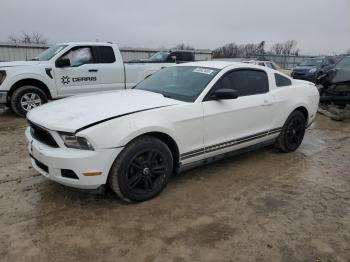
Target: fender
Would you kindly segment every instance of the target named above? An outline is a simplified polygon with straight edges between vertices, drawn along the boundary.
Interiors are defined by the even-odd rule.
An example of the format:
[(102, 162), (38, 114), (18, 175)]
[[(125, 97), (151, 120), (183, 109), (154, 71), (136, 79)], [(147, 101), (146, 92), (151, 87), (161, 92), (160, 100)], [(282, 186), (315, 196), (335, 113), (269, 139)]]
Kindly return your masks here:
[[(173, 139), (177, 145), (179, 152), (182, 152), (183, 147), (178, 137), (175, 133), (170, 123), (162, 118), (158, 120), (154, 118), (150, 120), (149, 114), (153, 114), (151, 109), (148, 114), (138, 113), (135, 115), (131, 115), (119, 118), (114, 119), (110, 121), (104, 122), (94, 126), (87, 128), (75, 134), (85, 137), (89, 140), (94, 142), (99, 145), (100, 148), (112, 148), (123, 147), (131, 141), (137, 137), (143, 135), (147, 133), (157, 132), (162, 133), (167, 135)], [(107, 130), (105, 135), (101, 135), (101, 130)]]
[(158, 133), (162, 133), (169, 136), (170, 137), (174, 140), (179, 150), (179, 152), (183, 152), (182, 146), (179, 139), (177, 137), (175, 133), (170, 129), (160, 126), (148, 126), (141, 129), (137, 130), (136, 130), (128, 135), (129, 136), (124, 137), (120, 142), (121, 145), (124, 146), (126, 145), (133, 140), (138, 137), (144, 135), (148, 133), (152, 133), (156, 132)]
[(28, 79), (32, 79), (40, 81), (45, 84), (48, 88), (50, 92), (52, 98), (58, 97), (57, 96), (57, 91), (54, 80), (49, 78), (48, 76), (46, 77), (45, 78), (46, 74), (45, 75), (34, 73), (22, 73), (11, 77), (7, 83), (7, 84), (10, 88), (8, 89), (11, 90), (12, 88), (17, 82)]

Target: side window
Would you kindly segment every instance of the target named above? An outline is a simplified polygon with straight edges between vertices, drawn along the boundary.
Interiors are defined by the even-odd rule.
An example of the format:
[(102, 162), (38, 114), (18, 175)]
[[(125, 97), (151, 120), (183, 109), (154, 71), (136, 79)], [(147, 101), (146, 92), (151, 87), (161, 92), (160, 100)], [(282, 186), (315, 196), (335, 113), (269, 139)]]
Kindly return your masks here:
[(109, 46), (99, 46), (97, 47), (96, 48), (97, 52), (97, 56), (96, 63), (114, 63), (116, 60), (113, 48)]
[(279, 74), (275, 74), (276, 86), (279, 87), (290, 86), (292, 84), (290, 79)]
[(183, 58), (182, 56), (183, 61), (194, 61), (194, 54), (190, 52), (185, 52), (182, 54)]
[(259, 62), (258, 65), (262, 66), (266, 66), (265, 65), (263, 62)]
[(71, 60), (70, 61), (71, 66), (79, 66), (85, 64), (93, 63), (93, 58), (92, 54), (91, 49), (90, 47), (77, 47), (73, 48), (64, 55), (63, 54), (62, 58), (67, 59)]
[(266, 62), (266, 66), (269, 68), (273, 69), (272, 64), (268, 62)]
[(223, 89), (234, 89), (233, 84), (232, 78), (231, 77), (231, 73), (227, 73), (229, 74), (224, 75), (215, 85), (213, 89), (214, 92), (214, 90)]
[(266, 63), (267, 67), (268, 67), (275, 70), (277, 69), (273, 63), (269, 62)]
[(237, 90), (240, 96), (245, 96), (259, 94), (268, 93), (269, 89), (267, 74), (262, 71), (256, 70), (242, 69), (244, 70), (239, 70), (231, 72), (231, 77), (233, 84), (233, 89)]
[(259, 70), (241, 69), (243, 70), (238, 70), (228, 73), (222, 78), (217, 83), (214, 88), (215, 90), (220, 89), (233, 89), (237, 90), (240, 96), (246, 96), (266, 93), (269, 91), (269, 87), (267, 75), (265, 72)]

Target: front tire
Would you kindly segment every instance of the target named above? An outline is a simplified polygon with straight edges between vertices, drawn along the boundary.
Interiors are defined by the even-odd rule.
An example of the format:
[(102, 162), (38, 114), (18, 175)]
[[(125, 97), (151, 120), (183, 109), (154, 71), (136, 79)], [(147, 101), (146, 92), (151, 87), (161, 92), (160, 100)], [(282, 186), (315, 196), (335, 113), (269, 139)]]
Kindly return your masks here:
[(295, 111), (290, 114), (290, 115), (285, 123), (279, 136), (277, 137), (276, 142), (276, 147), (281, 151), (287, 153), (295, 151), (300, 145), (301, 144), (304, 137), (306, 126), (306, 120), (303, 114), (299, 111)]
[(159, 139), (149, 136), (144, 136), (136, 139), (127, 145), (114, 162), (111, 169), (108, 180), (111, 188), (116, 194), (124, 200), (140, 202), (148, 200), (158, 195), (166, 186), (173, 170), (173, 158), (168, 146)]
[(40, 88), (33, 86), (23, 86), (14, 91), (14, 92), (11, 97), (11, 108), (14, 112), (20, 116), (25, 117), (28, 112), (32, 109), (37, 107), (45, 103), (47, 103), (48, 99), (46, 94)]

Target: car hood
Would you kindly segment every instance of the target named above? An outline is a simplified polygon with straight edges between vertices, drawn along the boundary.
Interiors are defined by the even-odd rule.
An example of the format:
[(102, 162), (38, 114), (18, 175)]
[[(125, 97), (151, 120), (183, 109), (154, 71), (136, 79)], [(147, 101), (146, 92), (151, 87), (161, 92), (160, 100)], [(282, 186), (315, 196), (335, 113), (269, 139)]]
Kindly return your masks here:
[(56, 131), (70, 132), (74, 133), (81, 129), (115, 118), (147, 110), (184, 103), (180, 101), (167, 98), (160, 94), (141, 90), (131, 89), (127, 90), (122, 90), (107, 92), (94, 93), (67, 98), (46, 104), (32, 110), (26, 115), (29, 121), (48, 129)]
[(39, 61), (14, 61), (12, 62), (0, 62), (0, 68), (5, 67), (10, 67), (25, 66), (29, 66), (38, 65), (43, 62)]
[(319, 68), (316, 66), (297, 66), (292, 70), (295, 71), (307, 71), (314, 68)]

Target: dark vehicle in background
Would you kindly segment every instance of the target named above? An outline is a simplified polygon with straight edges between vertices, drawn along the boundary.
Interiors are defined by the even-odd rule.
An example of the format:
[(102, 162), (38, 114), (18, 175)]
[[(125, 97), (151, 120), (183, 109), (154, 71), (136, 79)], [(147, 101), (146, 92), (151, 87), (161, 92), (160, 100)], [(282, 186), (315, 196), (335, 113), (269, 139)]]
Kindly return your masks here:
[(330, 57), (318, 57), (314, 58), (311, 58), (307, 59), (293, 69), (291, 75), (294, 79), (298, 79), (305, 80), (315, 83), (318, 77), (322, 76), (323, 75), (333, 68), (335, 63), (334, 59)]
[(191, 62), (195, 61), (195, 55), (193, 51), (185, 50), (178, 50), (174, 51), (161, 51), (156, 53), (149, 58), (147, 59), (133, 60), (129, 62), (133, 63), (178, 63)]
[(341, 107), (345, 107), (346, 105), (350, 105), (350, 56), (346, 56), (336, 64), (332, 70), (330, 70), (325, 74), (319, 77), (316, 82), (318, 86), (320, 94), (320, 103), (324, 105), (328, 105), (333, 104)]

